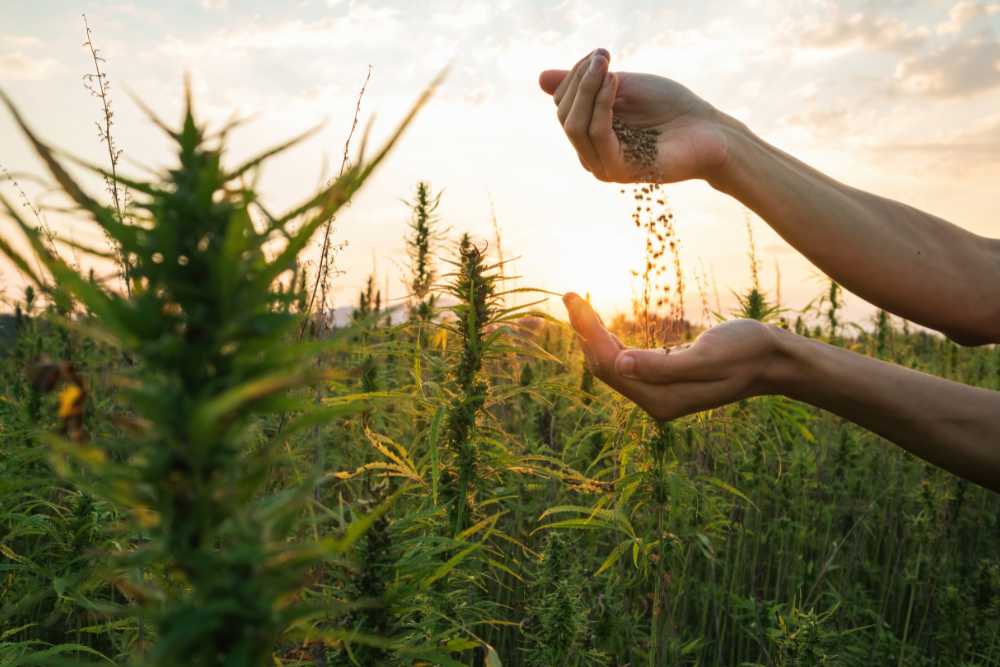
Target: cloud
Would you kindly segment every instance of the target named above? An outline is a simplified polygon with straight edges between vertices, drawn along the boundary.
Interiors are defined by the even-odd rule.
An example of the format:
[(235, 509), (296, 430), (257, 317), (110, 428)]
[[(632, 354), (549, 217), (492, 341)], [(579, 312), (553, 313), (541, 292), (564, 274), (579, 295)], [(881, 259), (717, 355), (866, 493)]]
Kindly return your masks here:
[(787, 23), (780, 32), (784, 38), (792, 37), (801, 46), (820, 49), (832, 49), (859, 46), (869, 48), (907, 52), (913, 51), (923, 45), (930, 32), (924, 27), (913, 27), (894, 17), (861, 12), (850, 14), (838, 13), (832, 18), (828, 15), (815, 16), (803, 21)]
[(395, 43), (402, 32), (403, 27), (397, 10), (386, 8), (377, 9), (362, 5), (352, 5), (344, 16), (330, 16), (314, 20), (307, 20), (299, 18), (276, 21), (253, 20), (228, 27), (212, 34), (209, 39), (199, 42), (187, 38), (181, 39), (173, 38), (169, 48), (181, 53), (201, 58), (205, 50), (223, 48), (228, 51), (283, 51), (326, 50), (332, 47), (347, 48), (354, 46), (365, 46), (375, 43), (380, 45)]
[(831, 107), (827, 105), (822, 108), (812, 108), (805, 111), (793, 113), (782, 119), (790, 125), (807, 128), (822, 136), (835, 135), (841, 135), (849, 126), (850, 116), (848, 111), (842, 107)]
[(465, 3), (458, 9), (450, 9), (446, 11), (434, 11), (431, 16), (431, 23), (446, 29), (471, 30), (487, 24), (495, 13), (488, 4)]
[(228, 0), (201, 0), (201, 4), (204, 9), (212, 11), (215, 10), (224, 10), (228, 8)]
[(38, 59), (27, 56), (19, 51), (0, 54), (0, 80), (37, 80), (44, 79), (47, 75), (56, 65), (56, 61), (50, 58)]
[[(815, 50), (844, 50), (867, 51), (895, 54), (894, 68), (889, 75), (891, 84), (885, 92), (946, 99), (968, 96), (1000, 85), (1000, 45), (995, 28), (988, 22), (991, 16), (1000, 14), (1000, 3), (996, 0), (961, 0), (950, 7), (946, 20), (934, 28), (910, 23), (891, 15), (862, 11), (847, 13), (835, 10), (816, 14), (785, 23), (778, 32), (782, 39)], [(789, 118), (792, 123), (809, 124), (805, 118)]]
[(884, 144), (875, 149), (878, 153), (900, 157), (919, 156), (930, 158), (939, 164), (947, 164), (950, 170), (957, 168), (965, 170), (1000, 164), (1000, 115), (996, 115), (972, 129), (959, 132), (936, 140), (921, 142), (897, 142)]
[(896, 88), (905, 93), (943, 98), (967, 96), (1000, 86), (1000, 41), (990, 29), (978, 34), (903, 60), (898, 65), (895, 72)]
[(1000, 13), (1000, 3), (986, 3), (973, 0), (961, 0), (950, 9), (948, 19), (937, 26), (937, 33), (942, 34), (956, 34), (962, 32), (965, 27), (975, 20), (995, 14)]
[(34, 36), (9, 34), (0, 34), (0, 44), (6, 45), (15, 48), (29, 48), (41, 46), (43, 42), (38, 38)]

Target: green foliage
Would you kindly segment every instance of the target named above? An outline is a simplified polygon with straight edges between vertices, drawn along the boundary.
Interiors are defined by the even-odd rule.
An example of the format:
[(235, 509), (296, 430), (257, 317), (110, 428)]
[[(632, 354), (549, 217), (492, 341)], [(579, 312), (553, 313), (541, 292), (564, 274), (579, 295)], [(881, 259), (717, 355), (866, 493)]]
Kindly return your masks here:
[(366, 282), (365, 288), (359, 293), (358, 306), (352, 312), (352, 321), (355, 323), (366, 323), (370, 320), (377, 322), (382, 310), (382, 301), (381, 292), (375, 287), (375, 275), (369, 275)]
[(738, 303), (738, 307), (735, 313), (738, 317), (766, 322), (775, 320), (780, 311), (777, 306), (768, 303), (765, 295), (761, 292), (759, 288), (753, 287), (746, 294), (736, 295)]
[[(332, 184), (286, 214), (272, 217), (245, 179), (268, 157), (294, 144), (296, 139), (228, 170), (222, 161), (226, 129), (212, 137), (197, 123), (189, 96), (180, 130), (172, 130), (153, 118), (176, 144), (178, 163), (156, 182), (127, 181), (140, 196), (130, 224), (86, 194), (46, 145), (36, 138), (9, 102), (10, 110), (66, 195), (115, 240), (130, 268), (132, 288), (128, 297), (112, 292), (83, 277), (51, 250), (6, 200), (3, 204), (61, 290), (57, 292), (32, 274), (36, 287), (48, 293), (62, 313), (69, 313), (69, 295), (96, 317), (86, 319), (86, 333), (126, 354), (131, 363), (118, 381), (130, 428), (90, 444), (78, 428), (68, 432), (74, 443), (50, 435), (54, 468), (81, 488), (92, 490), (130, 515), (139, 542), (116, 565), (135, 604), (120, 609), (150, 621), (156, 634), (147, 659), (157, 665), (265, 664), (285, 632), (323, 609), (312, 603), (296, 602), (306, 572), (344, 549), (336, 539), (297, 544), (288, 541), (312, 484), (273, 489), (267, 476), (277, 463), (280, 440), (260, 441), (251, 436), (250, 424), (280, 409), (307, 410), (309, 406), (287, 399), (289, 390), (324, 377), (308, 366), (308, 347), (288, 345), (298, 320), (291, 307), (300, 300), (294, 290), (273, 287), (281, 276), (291, 275), (288, 285), (297, 285), (298, 257), (314, 233), (353, 195), (390, 148), (395, 138), (370, 161), (359, 163)], [(93, 506), (85, 494), (74, 511), (80, 521), (88, 522)], [(72, 547), (91, 532), (85, 522), (74, 532)], [(19, 267), (28, 264), (6, 244), (2, 249)], [(264, 248), (279, 243), (271, 259)], [(84, 391), (73, 375), (77, 393)]]
[(562, 532), (547, 532), (545, 546), (536, 568), (528, 606), (529, 619), (526, 630), (525, 664), (531, 667), (547, 667), (553, 665), (564, 665), (569, 667), (608, 665), (608, 657), (591, 646), (591, 607), (587, 599), (584, 574), (579, 567), (579, 561), (575, 558), (568, 538)]

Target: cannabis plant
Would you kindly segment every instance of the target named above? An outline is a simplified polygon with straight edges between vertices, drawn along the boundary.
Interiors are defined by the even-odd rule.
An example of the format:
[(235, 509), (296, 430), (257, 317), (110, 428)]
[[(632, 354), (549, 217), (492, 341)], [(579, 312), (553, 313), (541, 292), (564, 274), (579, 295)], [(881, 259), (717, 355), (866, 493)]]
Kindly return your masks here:
[(608, 664), (608, 657), (590, 646), (590, 610), (584, 589), (587, 580), (572, 553), (572, 545), (564, 533), (553, 531), (547, 534), (544, 548), (533, 579), (528, 604), (529, 615), (525, 631), (527, 640), (526, 663), (529, 667), (547, 667), (553, 665), (563, 665), (567, 667), (595, 667)]
[(485, 353), (491, 339), (495, 339), (499, 331), (489, 335), (485, 332), (498, 310), (497, 279), (492, 267), (487, 265), (483, 251), (465, 233), (458, 246), (458, 256), (455, 261), (456, 269), (449, 287), (449, 293), (458, 301), (453, 309), (456, 319), (454, 326), (461, 342), (460, 358), (454, 370), (455, 394), (448, 412), (446, 426), (446, 442), (454, 458), (454, 465), (447, 482), (451, 531), (456, 534), (468, 527), (470, 517), (469, 496), (474, 494), (478, 453), (474, 437), (477, 416), (486, 401), (487, 384), (479, 377)]
[(439, 221), (436, 212), (439, 205), (442, 193), (432, 194), (428, 182), (420, 181), (417, 186), (414, 200), (409, 203), (412, 213), (409, 224), (410, 232), (406, 239), (406, 246), (410, 261), (410, 277), (409, 284), (413, 301), (411, 308), (411, 318), (428, 322), (434, 314), (435, 296), (432, 291), (436, 275), (433, 252), (436, 244), (440, 239), (437, 227)]
[[(362, 186), (430, 93), (430, 88), (383, 148), (371, 160), (362, 159), (333, 183), (282, 215), (274, 215), (259, 200), (250, 182), (263, 161), (302, 140), (298, 137), (232, 168), (224, 165), (224, 146), (231, 124), (212, 134), (196, 120), (189, 91), (181, 127), (175, 130), (148, 113), (175, 145), (178, 162), (153, 181), (137, 181), (90, 168), (127, 186), (138, 197), (130, 217), (99, 203), (74, 180), (57, 154), (37, 137), (5, 96), (9, 110), (64, 193), (108, 235), (126, 256), (133, 290), (127, 297), (86, 278), (48, 249), (39, 234), (6, 199), (1, 202), (55, 282), (93, 317), (64, 317), (63, 325), (118, 349), (134, 363), (118, 383), (128, 412), (119, 435), (94, 444), (50, 436), (58, 468), (80, 486), (111, 500), (131, 514), (138, 541), (115, 575), (135, 605), (127, 609), (151, 622), (155, 637), (147, 658), (156, 665), (269, 665), (277, 640), (309, 619), (327, 614), (300, 601), (305, 572), (349, 546), (336, 538), (299, 546), (290, 541), (292, 526), (312, 485), (275, 490), (266, 484), (283, 437), (254, 442), (247, 427), (262, 415), (277, 411), (301, 411), (311, 425), (319, 419), (309, 399), (293, 400), (289, 391), (326, 375), (309, 362), (311, 348), (293, 346), (297, 291), (278, 287), (280, 279), (297, 286), (297, 260), (317, 230)], [(0, 239), (0, 250), (40, 289), (63, 299), (12, 245)], [(70, 244), (100, 259), (114, 260), (114, 253)], [(362, 531), (354, 530), (346, 541), (355, 541)]]

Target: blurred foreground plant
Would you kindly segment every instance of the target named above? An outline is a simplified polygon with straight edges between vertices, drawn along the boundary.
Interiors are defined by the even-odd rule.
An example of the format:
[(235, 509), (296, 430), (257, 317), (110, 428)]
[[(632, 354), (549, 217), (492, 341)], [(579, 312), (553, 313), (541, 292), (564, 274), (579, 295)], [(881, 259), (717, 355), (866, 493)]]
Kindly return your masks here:
[[(0, 93), (21, 128), (66, 195), (95, 221), (128, 259), (132, 289), (128, 297), (111, 291), (65, 264), (7, 200), (0, 200), (60, 289), (57, 293), (10, 244), (0, 238), (0, 250), (38, 287), (56, 299), (75, 298), (93, 317), (65, 317), (62, 323), (120, 350), (135, 362), (128, 375), (117, 379), (129, 412), (118, 438), (94, 444), (49, 436), (56, 468), (83, 488), (108, 498), (130, 512), (139, 544), (120, 565), (132, 576), (118, 576), (117, 587), (139, 605), (125, 608), (151, 621), (155, 634), (148, 658), (157, 665), (258, 665), (269, 663), (276, 644), (291, 628), (305, 629), (304, 620), (333, 616), (339, 610), (305, 604), (301, 595), (307, 570), (348, 549), (385, 507), (359, 519), (343, 537), (296, 545), (288, 538), (315, 483), (310, 479), (291, 489), (265, 488), (284, 434), (255, 446), (248, 427), (254, 417), (275, 411), (301, 411), (301, 416), (285, 425), (285, 433), (343, 413), (346, 406), (314, 408), (307, 395), (296, 401), (287, 392), (330, 375), (308, 362), (317, 345), (290, 345), (297, 319), (299, 257), (313, 236), (364, 183), (435, 88), (434, 81), (380, 151), (368, 161), (363, 157), (332, 184), (281, 216), (271, 215), (247, 181), (265, 160), (304, 139), (307, 133), (228, 170), (222, 163), (223, 149), (232, 124), (211, 135), (196, 121), (188, 91), (182, 127), (174, 131), (150, 113), (152, 120), (175, 142), (179, 162), (156, 182), (135, 181), (88, 167), (138, 193), (131, 225), (116, 209), (99, 204), (78, 185), (52, 149), (36, 137), (7, 98)], [(115, 254), (59, 239), (98, 258), (114, 261)]]

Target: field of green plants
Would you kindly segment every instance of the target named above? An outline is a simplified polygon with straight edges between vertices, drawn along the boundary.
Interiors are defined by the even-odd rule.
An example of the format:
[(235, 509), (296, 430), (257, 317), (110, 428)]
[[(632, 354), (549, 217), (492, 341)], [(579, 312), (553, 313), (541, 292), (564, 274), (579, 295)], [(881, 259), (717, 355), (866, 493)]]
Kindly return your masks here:
[[(32, 285), (22, 294), (6, 294), (14, 312), (0, 352), (0, 664), (474, 666), (849, 665), (1000, 665), (1000, 498), (933, 468), (838, 418), (780, 397), (764, 397), (669, 423), (657, 423), (594, 380), (567, 325), (531, 310), (538, 293), (514, 285), (492, 243), (445, 231), (432, 187), (416, 183), (399, 225), (411, 254), (408, 307), (390, 312), (370, 279), (347, 326), (326, 319), (331, 220), (394, 146), (368, 149), (331, 184), (289, 211), (273, 211), (254, 192), (255, 173), (274, 151), (235, 166), (222, 158), (227, 133), (200, 125), (190, 105), (180, 126), (155, 120), (175, 141), (177, 164), (152, 181), (133, 181), (111, 170), (112, 204), (80, 187), (59, 156), (20, 122), (56, 185), (108, 238), (105, 247), (81, 247), (44, 228), (20, 202), (4, 199), (7, 229), (19, 228), (31, 250), (0, 236), (0, 251)], [(964, 382), (1000, 390), (1000, 349), (965, 349), (885, 315), (861, 326), (840, 322), (838, 289), (833, 285), (814, 309), (784, 312), (757, 285), (741, 297), (742, 311), (714, 316), (768, 319), (829, 342)], [(636, 344), (664, 344), (663, 331), (697, 335), (647, 291), (631, 320), (618, 320), (618, 335)], [(675, 271), (652, 224), (647, 286)], [(87, 273), (66, 259), (70, 246), (112, 270)]]

